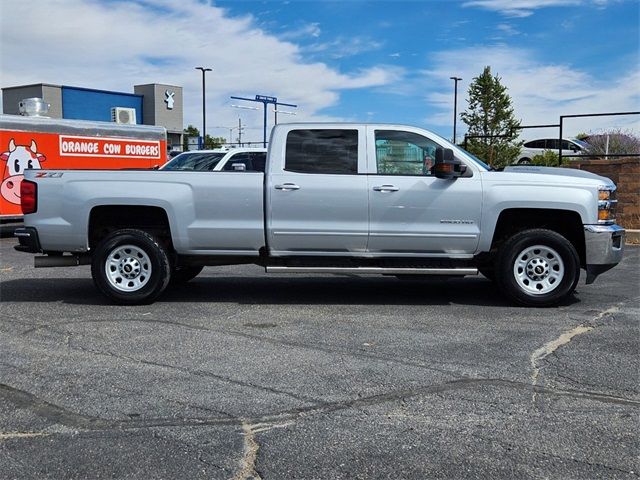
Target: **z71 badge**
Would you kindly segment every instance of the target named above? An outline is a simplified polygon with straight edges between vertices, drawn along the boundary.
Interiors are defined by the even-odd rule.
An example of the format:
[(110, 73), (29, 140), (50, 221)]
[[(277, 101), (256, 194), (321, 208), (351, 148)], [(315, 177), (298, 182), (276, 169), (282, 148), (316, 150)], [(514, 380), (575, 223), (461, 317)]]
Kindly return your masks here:
[(35, 178), (59, 178), (63, 176), (63, 172), (38, 172), (35, 174)]

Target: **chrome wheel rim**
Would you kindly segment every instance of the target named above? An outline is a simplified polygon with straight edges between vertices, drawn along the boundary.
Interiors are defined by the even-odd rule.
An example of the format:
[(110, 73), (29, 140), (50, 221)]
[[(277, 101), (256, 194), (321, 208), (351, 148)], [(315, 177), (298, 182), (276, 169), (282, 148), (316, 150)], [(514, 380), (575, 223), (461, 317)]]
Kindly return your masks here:
[(534, 295), (541, 295), (549, 293), (558, 288), (564, 276), (565, 270), (563, 261), (559, 254), (553, 249), (547, 246), (538, 245), (525, 248), (516, 258), (514, 265), (513, 271), (515, 279), (519, 287), (527, 293)]
[(117, 290), (123, 292), (134, 292), (140, 290), (149, 282), (152, 271), (151, 263), (148, 255), (141, 248), (131, 245), (125, 245), (115, 248), (109, 255), (105, 263), (105, 269), (106, 277), (111, 286)]

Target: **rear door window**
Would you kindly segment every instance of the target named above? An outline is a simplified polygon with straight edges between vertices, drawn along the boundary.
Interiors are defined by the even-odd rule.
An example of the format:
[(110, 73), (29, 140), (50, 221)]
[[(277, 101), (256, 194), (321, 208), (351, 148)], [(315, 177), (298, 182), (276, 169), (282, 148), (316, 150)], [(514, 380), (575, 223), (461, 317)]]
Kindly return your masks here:
[(559, 146), (559, 140), (557, 139), (547, 139), (546, 142), (546, 148), (549, 149), (557, 150)]
[(288, 133), (286, 144), (285, 165), (285, 171), (301, 173), (332, 174), (358, 174), (358, 131), (354, 129), (310, 129), (308, 130), (293, 130)]

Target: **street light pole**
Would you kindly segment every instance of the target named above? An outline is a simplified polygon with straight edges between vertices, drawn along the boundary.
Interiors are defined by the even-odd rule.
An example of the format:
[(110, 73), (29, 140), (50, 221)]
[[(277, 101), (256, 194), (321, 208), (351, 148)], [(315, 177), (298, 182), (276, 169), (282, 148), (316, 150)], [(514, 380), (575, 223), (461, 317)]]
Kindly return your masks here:
[(202, 111), (203, 119), (202, 144), (202, 148), (205, 148), (206, 136), (206, 114), (205, 91), (205, 73), (212, 70), (211, 68), (199, 67), (195, 67), (196, 70), (202, 70)]
[(454, 103), (453, 126), (453, 138), (452, 143), (456, 145), (456, 134), (457, 112), (457, 91), (458, 81), (462, 81), (462, 78), (456, 77), (450, 77), (451, 80), (454, 80)]

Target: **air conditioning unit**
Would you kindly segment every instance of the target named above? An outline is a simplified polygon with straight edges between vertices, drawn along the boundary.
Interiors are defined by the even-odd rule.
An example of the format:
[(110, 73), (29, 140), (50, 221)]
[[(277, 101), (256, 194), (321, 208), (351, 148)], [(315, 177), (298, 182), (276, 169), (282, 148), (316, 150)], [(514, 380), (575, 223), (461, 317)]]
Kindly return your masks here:
[(136, 112), (135, 108), (121, 107), (112, 107), (111, 112), (112, 121), (121, 124), (136, 124)]

